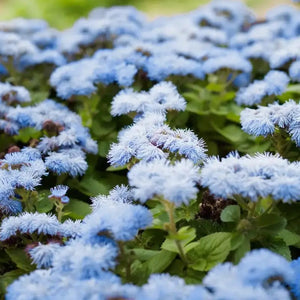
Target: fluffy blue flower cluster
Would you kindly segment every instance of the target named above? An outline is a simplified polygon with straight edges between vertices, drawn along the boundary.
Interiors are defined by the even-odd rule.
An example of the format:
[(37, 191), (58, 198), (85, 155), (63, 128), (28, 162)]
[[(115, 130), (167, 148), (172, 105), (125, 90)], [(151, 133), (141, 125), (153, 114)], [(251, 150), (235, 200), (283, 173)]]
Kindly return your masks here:
[[(147, 283), (140, 287), (129, 284), (122, 284), (119, 278), (110, 271), (116, 266), (116, 259), (118, 251), (114, 243), (109, 242), (109, 238), (101, 239), (101, 235), (106, 233), (100, 228), (95, 226), (92, 231), (98, 235), (97, 240), (82, 241), (81, 237), (70, 240), (65, 246), (52, 243), (37, 246), (30, 251), (30, 255), (39, 268), (44, 267), (18, 279), (8, 288), (7, 299), (22, 299), (26, 296), (27, 300), (40, 298), (47, 299), (54, 299), (61, 296), (67, 299), (92, 299), (105, 299), (120, 298), (157, 300), (162, 299), (201, 299), (205, 300), (224, 299), (270, 299), (291, 300), (291, 293), (298, 298), (300, 289), (299, 282), (299, 261), (288, 262), (282, 257), (266, 249), (255, 250), (248, 253), (236, 267), (230, 263), (220, 265), (211, 270), (203, 280), (203, 285), (186, 285), (183, 279), (167, 274), (157, 274), (151, 275)], [(107, 197), (96, 200), (101, 202), (98, 207), (105, 210), (109, 207), (119, 207), (126, 204), (134, 210), (134, 205), (123, 202), (123, 198), (113, 204)], [(130, 223), (126, 225), (120, 221), (119, 232), (127, 227), (131, 231)], [(132, 219), (131, 225), (145, 226), (146, 222), (138, 224)]]
[(270, 71), (263, 80), (257, 80), (248, 86), (240, 89), (236, 96), (236, 102), (240, 105), (246, 105), (251, 106), (260, 103), (265, 96), (277, 95), (281, 95), (285, 91), (288, 84), (290, 80), (288, 76), (285, 72), (277, 71)]
[(128, 175), (129, 182), (133, 188), (134, 197), (142, 202), (151, 199), (155, 196), (161, 196), (179, 206), (183, 203), (188, 204), (190, 200), (195, 198), (198, 190), (197, 190), (196, 185), (200, 180), (199, 168), (194, 165), (192, 161), (186, 160), (177, 161), (173, 166), (168, 161), (162, 160), (155, 160), (149, 163), (141, 162), (133, 166)]
[[(120, 291), (117, 287), (123, 289), (119, 278), (110, 271), (115, 267), (118, 253), (117, 241), (125, 241), (133, 239), (139, 230), (151, 224), (152, 216), (148, 209), (140, 205), (132, 204), (132, 192), (124, 186), (118, 186), (107, 196), (100, 196), (92, 199), (93, 212), (80, 222), (67, 221), (63, 223), (59, 223), (55, 216), (35, 213), (33, 214), (27, 213), (5, 219), (1, 226), (0, 233), (1, 240), (6, 240), (15, 235), (30, 234), (34, 233), (60, 237), (74, 237), (64, 244), (52, 242), (45, 244), (39, 244), (28, 252), (34, 262), (40, 268), (51, 268), (47, 270), (39, 270), (23, 277), (11, 287), (7, 297), (14, 297), (18, 299), (24, 295), (20, 288), (30, 282), (26, 297), (31, 300), (37, 297), (45, 297), (49, 299), (56, 297), (62, 293), (67, 293), (67, 297), (73, 297), (77, 286), (85, 287), (78, 299), (84, 299), (88, 294), (93, 295), (96, 291), (87, 287), (93, 282), (95, 287), (99, 284), (110, 288), (102, 293), (116, 293)], [(42, 290), (38, 287), (47, 277), (47, 283)], [(111, 289), (111, 284), (116, 285), (116, 289)], [(57, 196), (57, 189), (53, 192)]]
[[(35, 149), (38, 149), (45, 160), (45, 164), (48, 169), (58, 174), (68, 173), (73, 176), (82, 175), (88, 167), (85, 158), (85, 152), (97, 153), (97, 145), (95, 141), (91, 139), (90, 135), (87, 129), (81, 125), (81, 118), (64, 106), (51, 100), (46, 100), (37, 105), (24, 107), (18, 106), (15, 107), (6, 105), (6, 101), (1, 104), (1, 118), (0, 123), (3, 131), (8, 134), (14, 135), (18, 134), (19, 130), (23, 128), (31, 127), (37, 130), (49, 132), (52, 136), (43, 136), (37, 144)], [(21, 93), (13, 93), (15, 98), (20, 97)], [(20, 92), (25, 92), (21, 88)], [(23, 95), (23, 99), (28, 99)]]
[[(202, 207), (205, 200), (202, 192), (197, 199), (198, 191), (208, 188), (212, 198), (243, 200), (246, 207), (240, 207), (236, 231), (243, 221), (251, 223), (261, 213), (259, 205), (262, 198), (289, 203), (300, 201), (300, 180), (299, 161), (291, 162), (276, 154), (268, 153), (242, 156), (232, 153), (221, 159), (215, 156), (207, 157), (205, 144), (192, 130), (173, 128), (168, 124), (169, 111), (184, 111), (188, 105), (178, 91), (197, 90), (188, 108), (194, 113), (193, 104), (206, 123), (206, 116), (218, 116), (211, 122), (203, 125), (208, 145), (221, 144), (219, 136), (237, 125), (221, 128), (231, 121), (238, 122), (235, 114), (227, 111), (240, 105), (252, 106), (283, 94), (290, 82), (300, 82), (300, 68), (299, 39), (300, 13), (288, 6), (282, 6), (269, 12), (264, 22), (257, 22), (252, 12), (238, 1), (215, 1), (190, 13), (148, 21), (145, 16), (132, 7), (99, 8), (92, 11), (88, 17), (80, 19), (69, 29), (60, 32), (51, 28), (44, 21), (19, 19), (0, 23), (0, 74), (6, 77), (15, 67), (19, 73), (41, 66), (44, 74), (50, 74), (51, 98), (30, 106), (30, 92), (23, 87), (8, 83), (0, 83), (0, 130), (12, 139), (29, 129), (38, 133), (38, 139), (29, 141), (30, 147), (24, 142), (11, 151), (7, 149), (0, 160), (0, 214), (13, 215), (3, 219), (0, 228), (0, 243), (5, 246), (16, 240), (27, 249), (28, 258), (38, 269), (15, 280), (7, 289), (6, 299), (133, 299), (137, 300), (184, 299), (226, 300), (239, 299), (287, 299), (300, 298), (300, 271), (299, 259), (289, 263), (285, 258), (265, 249), (249, 251), (236, 266), (228, 262), (213, 268), (203, 279), (202, 284), (187, 285), (184, 279), (166, 274), (152, 274), (147, 283), (141, 286), (123, 282), (122, 272), (129, 273), (145, 266), (140, 260), (130, 261), (136, 249), (145, 250), (146, 256), (162, 251), (174, 254), (171, 272), (179, 269), (196, 277), (205, 270), (190, 261), (189, 250), (203, 238), (185, 218), (180, 219), (179, 213), (194, 214), (193, 221), (202, 225), (189, 204)], [(102, 195), (91, 199), (91, 213), (76, 221), (67, 218), (70, 212), (63, 212), (64, 206), (77, 200), (67, 197), (68, 185), (51, 182), (50, 195), (42, 200), (52, 205), (47, 214), (35, 212), (35, 207), (23, 212), (26, 201), (49, 172), (74, 176), (84, 174), (88, 167), (86, 153), (98, 153), (98, 147), (78, 115), (67, 108), (87, 100), (85, 96), (95, 95), (91, 114), (84, 110), (88, 117), (109, 105), (105, 100), (112, 96), (104, 87), (109, 85), (114, 89), (111, 107), (111, 116), (132, 118), (132, 124), (122, 129), (118, 135), (108, 130), (107, 135), (118, 139), (111, 146), (107, 156), (111, 172), (127, 167), (128, 186), (117, 186), (107, 195)], [(253, 109), (247, 108), (241, 112), (242, 130), (256, 136), (269, 136), (282, 129), (287, 131), (296, 145), (300, 146), (300, 105), (291, 100), (283, 104), (275, 103)], [(149, 249), (142, 233), (153, 221), (152, 211), (161, 210), (161, 227), (149, 228), (160, 231), (163, 241)], [(102, 173), (92, 170), (73, 195), (81, 195)], [(105, 122), (100, 114), (100, 122), (91, 125), (91, 131), (95, 136)], [(249, 249), (258, 247), (242, 230), (237, 233), (248, 241)], [(275, 224), (274, 235), (270, 239), (277, 239), (281, 233)], [(77, 181), (72, 179), (67, 184), (75, 186)], [(284, 225), (287, 218), (277, 215)], [(226, 223), (220, 216), (220, 229)], [(195, 123), (189, 115), (187, 124)], [(269, 216), (269, 211), (262, 208), (263, 214)], [(138, 234), (141, 240), (132, 242)], [(127, 266), (121, 265), (125, 257)], [(227, 104), (235, 98), (236, 103)], [(66, 99), (63, 105), (57, 102)]]
[[(182, 76), (193, 76), (194, 78), (205, 79), (206, 75), (224, 70), (230, 70), (229, 78), (241, 73), (248, 78), (242, 85), (235, 80), (237, 86), (247, 86), (251, 81), (252, 61), (256, 59), (264, 61), (273, 69), (282, 68), (291, 65), (289, 73), (293, 81), (297, 81), (299, 52), (299, 41), (297, 27), (299, 23), (299, 13), (289, 6), (281, 6), (270, 11), (265, 22), (259, 22), (248, 28), (249, 24), (253, 24), (255, 20), (254, 14), (241, 3), (231, 2), (224, 4), (220, 1), (212, 1), (211, 3), (192, 12), (174, 17), (166, 17), (151, 21), (146, 21), (145, 17), (132, 8), (122, 8), (101, 9), (101, 22), (98, 18), (97, 11), (92, 13), (88, 19), (81, 19), (70, 29), (57, 35), (59, 40), (67, 41), (70, 48), (67, 52), (79, 53), (82, 47), (105, 40), (113, 41), (111, 46), (100, 45), (93, 56), (69, 63), (56, 69), (51, 76), (51, 85), (56, 88), (58, 96), (66, 100), (74, 95), (90, 95), (96, 92), (98, 84), (109, 84), (115, 82), (122, 86), (131, 86), (138, 81), (138, 74), (143, 73), (152, 81), (162, 81), (173, 75)], [(247, 88), (241, 89), (236, 101), (240, 104), (252, 105), (258, 103), (265, 95), (278, 95), (282, 93), (289, 81), (286, 74), (278, 72), (270, 72), (263, 81), (256, 81)], [(118, 18), (123, 19), (123, 31), (119, 29), (113, 22), (118, 22)], [(61, 51), (58, 42), (57, 51)]]
[(118, 115), (127, 114), (131, 112), (135, 112), (134, 124), (122, 130), (119, 135), (119, 142), (112, 145), (108, 155), (109, 161), (112, 165), (121, 166), (129, 163), (132, 158), (134, 158), (148, 162), (157, 159), (165, 159), (169, 156), (174, 153), (190, 159), (196, 163), (206, 158), (204, 142), (195, 135), (191, 130), (185, 129), (171, 129), (166, 123), (166, 115), (168, 110), (184, 110), (186, 104), (184, 99), (178, 93), (175, 86), (168, 82), (161, 82), (151, 88), (149, 92), (145, 92), (137, 93), (130, 89), (122, 91), (113, 99), (112, 106), (112, 115)]
[(273, 155), (268, 153), (262, 154), (258, 154), (253, 157), (248, 155), (241, 157), (238, 154), (234, 153), (220, 160), (216, 157), (212, 157), (207, 160), (202, 168), (200, 181), (202, 186), (208, 187), (212, 194), (225, 198), (230, 198), (239, 195), (256, 202), (259, 198), (271, 196), (276, 200), (281, 200), (285, 202), (300, 200), (300, 183), (299, 162), (290, 163), (288, 160), (282, 158), (278, 155)]
[(290, 134), (291, 138), (295, 142), (298, 147), (300, 146), (300, 126), (299, 122), (300, 110), (300, 105), (293, 100), (289, 100), (282, 105), (276, 102), (265, 107), (264, 106), (260, 106), (256, 109), (247, 108), (241, 112), (241, 121), (242, 129), (246, 132), (253, 135), (258, 136), (260, 135), (265, 136), (271, 135), (275, 133), (276, 128), (280, 128), (286, 130)]
[(18, 152), (7, 153), (0, 161), (0, 180), (1, 184), (0, 201), (0, 209), (2, 213), (10, 215), (18, 213), (22, 211), (22, 205), (18, 196), (15, 192), (16, 189), (21, 188), (30, 191), (34, 190), (36, 186), (40, 185), (42, 176), (47, 175), (46, 167), (41, 157), (40, 152), (36, 149), (27, 147)]

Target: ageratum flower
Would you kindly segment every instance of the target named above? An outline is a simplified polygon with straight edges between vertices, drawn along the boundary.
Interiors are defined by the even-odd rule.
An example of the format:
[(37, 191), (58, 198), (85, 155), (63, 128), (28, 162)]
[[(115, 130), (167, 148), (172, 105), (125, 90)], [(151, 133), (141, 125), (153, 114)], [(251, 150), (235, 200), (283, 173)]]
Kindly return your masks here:
[(51, 215), (35, 213), (30, 213), (26, 212), (16, 217), (15, 216), (9, 217), (3, 220), (0, 230), (0, 238), (2, 241), (7, 239), (17, 234), (18, 232), (23, 233), (28, 233), (30, 234), (34, 232), (52, 235), (56, 235), (60, 232), (59, 227), (60, 224), (55, 216)]
[(59, 249), (61, 246), (57, 243), (51, 243), (51, 242), (47, 244), (43, 244), (39, 243), (38, 246), (34, 247), (33, 249), (29, 250), (29, 254), (32, 259), (32, 262), (37, 265), (37, 268), (48, 268), (53, 265), (52, 264), (53, 258), (55, 253), (59, 251)]
[(54, 269), (62, 274), (66, 273), (74, 279), (85, 279), (101, 277), (104, 271), (114, 267), (116, 264), (117, 249), (111, 245), (93, 245), (85, 244), (79, 241), (72, 241), (67, 245), (59, 249), (55, 255), (53, 255), (52, 262)]
[(263, 80), (256, 80), (251, 84), (247, 87), (240, 89), (236, 96), (236, 102), (240, 105), (252, 105), (260, 103), (264, 97), (274, 95), (281, 95), (286, 89), (289, 82), (289, 77), (284, 72), (278, 71), (270, 71)]
[(100, 203), (96, 206), (94, 205), (93, 213), (87, 216), (83, 221), (81, 235), (82, 233), (82, 238), (88, 242), (93, 243), (98, 242), (101, 237), (101, 233), (103, 233), (105, 238), (106, 235), (110, 236), (116, 240), (126, 241), (134, 238), (140, 229), (146, 228), (148, 226), (152, 223), (152, 216), (150, 212), (147, 208), (140, 205), (133, 205), (129, 203), (117, 201), (109, 197), (104, 199), (100, 198)]
[(268, 153), (251, 156), (247, 155), (242, 157), (234, 153), (220, 160), (216, 157), (209, 158), (205, 163), (201, 171), (201, 185), (209, 188), (210, 192), (217, 196), (224, 198), (229, 198), (238, 195), (249, 199), (255, 201), (262, 197), (271, 196), (276, 200), (281, 200), (285, 202), (297, 201), (300, 200), (300, 172), (298, 163), (291, 163), (287, 160), (282, 158), (278, 155), (273, 155)]
[(246, 132), (257, 136), (261, 135), (266, 136), (274, 133), (276, 125), (277, 127), (287, 130), (290, 135), (292, 140), (294, 141), (298, 147), (300, 144), (300, 124), (299, 120), (300, 116), (300, 105), (295, 102), (293, 99), (281, 105), (276, 102), (265, 107), (260, 107), (260, 106), (256, 109), (251, 109), (247, 108), (241, 112), (241, 119), (242, 129)]
[[(240, 280), (245, 284), (255, 286), (259, 286), (268, 285), (268, 280), (273, 278), (279, 281), (283, 284), (288, 284), (290, 285), (294, 282), (295, 276), (294, 272), (289, 263), (286, 259), (281, 256), (277, 254), (273, 253), (266, 249), (259, 249), (250, 252), (245, 255), (237, 267)], [(260, 262), (264, 262), (263, 264)]]
[(300, 82), (300, 60), (293, 62), (290, 66), (289, 70), (289, 74), (291, 78), (293, 81)]
[(195, 166), (192, 161), (185, 159), (176, 162), (173, 166), (170, 162), (164, 160), (154, 160), (148, 163), (144, 162), (141, 162), (133, 166), (130, 170), (128, 174), (129, 183), (132, 187), (135, 198), (143, 203), (149, 199), (151, 199), (156, 196), (164, 197), (165, 199), (175, 203), (176, 207), (182, 204), (188, 204), (190, 200), (195, 198), (197, 194), (197, 190), (196, 186), (200, 178), (199, 167)]
[(206, 74), (214, 73), (222, 69), (226, 69), (247, 73), (251, 72), (252, 68), (252, 67), (249, 61), (243, 57), (237, 52), (234, 52), (230, 53), (226, 54), (228, 55), (218, 57), (210, 58), (203, 63), (203, 69)]
[(186, 104), (185, 100), (181, 97), (176, 88), (171, 82), (160, 82), (152, 87), (148, 92), (136, 92), (131, 89), (124, 90), (115, 96), (112, 102), (112, 107), (111, 114), (114, 116), (126, 114), (131, 113), (129, 112), (146, 113), (150, 112), (165, 113), (169, 110), (176, 110), (180, 111), (185, 109)]
[(22, 103), (25, 102), (31, 102), (30, 95), (27, 89), (21, 86), (14, 86), (9, 83), (0, 83), (0, 101), (4, 103), (9, 104), (16, 102)]

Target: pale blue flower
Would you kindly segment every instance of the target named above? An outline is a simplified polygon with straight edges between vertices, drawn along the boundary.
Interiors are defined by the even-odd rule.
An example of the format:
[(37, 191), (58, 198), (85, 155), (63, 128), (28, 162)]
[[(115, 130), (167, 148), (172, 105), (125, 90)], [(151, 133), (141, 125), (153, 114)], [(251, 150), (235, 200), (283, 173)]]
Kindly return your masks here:
[(38, 243), (40, 244), (29, 251), (29, 254), (32, 259), (32, 262), (37, 265), (37, 268), (48, 268), (52, 266), (52, 262), (54, 255), (54, 254), (58, 252), (60, 247), (62, 247), (57, 243), (52, 243), (44, 244)]
[(161, 196), (170, 201), (175, 203), (178, 206), (183, 203), (188, 204), (190, 200), (195, 198), (197, 193), (196, 185), (200, 180), (199, 168), (193, 164), (190, 160), (182, 159), (184, 160), (178, 161), (172, 166), (168, 161), (162, 160), (155, 160), (149, 163), (141, 162), (133, 166), (128, 173), (129, 184), (133, 187), (133, 191), (136, 199), (140, 200), (142, 203), (149, 199), (151, 199), (155, 196)]

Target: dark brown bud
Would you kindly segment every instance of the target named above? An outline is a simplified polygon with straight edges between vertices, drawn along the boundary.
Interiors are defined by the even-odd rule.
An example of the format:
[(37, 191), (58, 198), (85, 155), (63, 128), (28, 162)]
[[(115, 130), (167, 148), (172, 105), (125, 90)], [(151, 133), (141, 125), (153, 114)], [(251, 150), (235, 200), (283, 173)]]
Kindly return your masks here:
[(226, 206), (235, 204), (235, 201), (214, 196), (209, 191), (205, 191), (202, 197), (202, 201), (199, 206), (199, 211), (196, 215), (196, 220), (197, 218), (210, 219), (216, 221), (220, 221), (220, 217), (221, 213)]
[(20, 152), (20, 148), (18, 146), (14, 145), (14, 146), (9, 147), (7, 151), (7, 153)]

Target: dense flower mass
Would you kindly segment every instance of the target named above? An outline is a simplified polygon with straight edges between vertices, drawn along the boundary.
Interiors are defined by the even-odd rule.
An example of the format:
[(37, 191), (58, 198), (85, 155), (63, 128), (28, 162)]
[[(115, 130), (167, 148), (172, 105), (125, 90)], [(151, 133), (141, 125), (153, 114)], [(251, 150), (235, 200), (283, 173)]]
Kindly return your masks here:
[(287, 5), (271, 9), (262, 21), (251, 10), (239, 1), (214, 1), (189, 13), (150, 20), (135, 8), (128, 6), (94, 9), (89, 15), (76, 21), (71, 28), (60, 31), (52, 28), (43, 20), (20, 18), (0, 23), (0, 297), (8, 300), (65, 299), (195, 300), (285, 300), (300, 299), (300, 225), (299, 221), (300, 179), (299, 162), (300, 128), (299, 88), (300, 76), (300, 12), (295, 6)]
[(298, 146), (300, 146), (300, 125), (299, 121), (300, 113), (300, 105), (293, 100), (290, 100), (281, 105), (276, 102), (265, 107), (262, 106), (255, 109), (246, 108), (241, 114), (241, 119), (242, 129), (246, 132), (250, 134), (258, 136), (261, 135), (265, 136), (274, 134), (277, 127), (286, 130), (290, 134), (291, 138), (296, 144)]
[(275, 155), (266, 154), (257, 154), (255, 157), (247, 156), (240, 157), (236, 154), (232, 154), (227, 157), (220, 159), (213, 157), (207, 160), (201, 172), (201, 185), (208, 187), (213, 194), (225, 198), (234, 197), (234, 195), (240, 195), (255, 201), (260, 197), (266, 197), (271, 194), (275, 200), (292, 201), (300, 200), (300, 176), (298, 163), (291, 163), (287, 160)]

